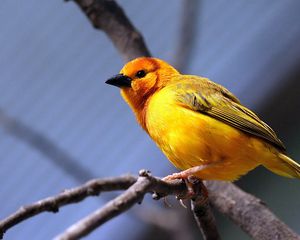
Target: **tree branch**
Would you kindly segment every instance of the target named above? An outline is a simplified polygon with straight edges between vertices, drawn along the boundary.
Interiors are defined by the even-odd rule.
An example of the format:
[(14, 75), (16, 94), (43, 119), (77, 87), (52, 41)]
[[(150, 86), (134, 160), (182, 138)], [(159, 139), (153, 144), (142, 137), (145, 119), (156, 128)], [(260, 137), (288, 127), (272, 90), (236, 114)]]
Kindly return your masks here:
[(200, 184), (194, 185), (197, 187), (196, 192), (199, 194), (196, 194), (194, 199), (192, 199), (191, 205), (195, 220), (196, 220), (198, 226), (202, 233), (204, 240), (220, 240), (221, 238), (218, 231), (215, 218), (210, 208), (207, 189), (200, 180), (196, 179), (199, 183)]
[(254, 239), (265, 240), (277, 239), (278, 240), (283, 240), (287, 239), (292, 240), (300, 240), (300, 236), (291, 230), (288, 226), (278, 219), (262, 201), (254, 196), (243, 191), (233, 184), (224, 182), (210, 181), (205, 181), (205, 184), (209, 190), (211, 202), (215, 208), (228, 217)]
[(125, 62), (141, 56), (150, 56), (150, 53), (145, 44), (142, 36), (135, 28), (130, 21), (126, 16), (122, 8), (118, 6), (116, 2), (112, 0), (74, 0), (82, 10), (89, 19), (92, 24), (95, 28), (103, 30), (108, 36), (111, 40), (122, 56)]
[[(140, 172), (140, 178), (130, 175), (112, 178), (100, 179), (92, 180), (78, 187), (64, 191), (56, 196), (49, 197), (27, 206), (22, 207), (17, 211), (5, 219), (0, 222), (0, 235), (2, 235), (9, 229), (21, 222), (42, 212), (58, 212), (59, 208), (66, 205), (79, 202), (90, 196), (97, 196), (102, 192), (128, 189), (125, 192), (109, 202), (106, 205), (72, 226), (64, 233), (56, 238), (59, 239), (76, 239), (86, 235), (94, 229), (114, 217), (129, 209), (134, 203), (140, 203), (146, 193), (154, 193), (153, 196), (156, 200), (169, 195), (175, 195), (184, 198), (190, 197), (190, 189), (187, 188), (186, 184), (179, 180), (169, 182), (165, 182), (158, 178), (150, 176), (146, 170)], [(279, 239), (300, 240), (299, 236), (277, 218), (261, 201), (253, 196), (242, 191), (230, 183), (211, 181), (206, 181), (205, 184), (209, 190), (209, 198), (213, 205), (222, 213), (226, 215), (238, 225), (253, 238), (262, 240)], [(214, 218), (209, 207), (204, 188), (194, 183), (197, 189), (192, 202), (194, 215), (203, 232), (204, 239), (220, 239), (216, 227)]]
[(135, 204), (141, 202), (145, 194), (155, 186), (152, 181), (157, 182), (155, 178), (146, 177), (140, 176), (134, 184), (130, 187), (123, 193), (114, 199), (110, 201), (101, 208), (97, 210), (88, 216), (82, 219), (68, 228), (65, 232), (55, 238), (57, 240), (69, 240), (78, 239), (89, 234), (92, 231), (114, 217), (117, 216), (126, 211), (130, 208)]
[[(183, 198), (189, 197), (189, 191), (186, 186), (186, 184), (179, 180), (168, 182), (163, 181), (159, 178), (151, 176), (148, 171), (142, 170), (141, 169), (139, 178), (130, 175), (112, 178), (100, 179), (94, 179), (80, 186), (65, 191), (55, 196), (49, 197), (36, 202), (30, 205), (24, 206), (0, 222), (0, 237), (9, 229), (21, 222), (29, 218), (44, 212), (58, 212), (59, 208), (66, 205), (79, 202), (90, 196), (97, 196), (102, 192), (121, 190), (128, 189), (125, 192), (106, 204), (103, 208), (95, 212), (75, 225), (79, 227), (69, 229), (67, 234), (75, 234), (74, 231), (76, 231), (76, 235), (70, 235), (73, 236), (83, 236), (87, 234), (96, 227), (127, 210), (129, 208), (135, 203), (141, 202), (143, 197), (147, 193), (156, 193), (152, 196), (156, 199), (166, 196), (171, 195), (181, 196)], [(77, 238), (69, 238), (73, 240)]]
[(7, 230), (21, 222), (29, 218), (39, 214), (46, 211), (55, 213), (58, 212), (59, 208), (65, 205), (79, 202), (89, 196), (98, 196), (101, 192), (106, 191), (111, 191), (127, 189), (131, 185), (136, 182), (136, 177), (131, 176), (126, 176), (114, 178), (100, 179), (95, 179), (88, 182), (83, 185), (65, 191), (55, 196), (50, 197), (36, 202), (30, 205), (24, 206), (0, 222), (0, 236), (2, 236)]

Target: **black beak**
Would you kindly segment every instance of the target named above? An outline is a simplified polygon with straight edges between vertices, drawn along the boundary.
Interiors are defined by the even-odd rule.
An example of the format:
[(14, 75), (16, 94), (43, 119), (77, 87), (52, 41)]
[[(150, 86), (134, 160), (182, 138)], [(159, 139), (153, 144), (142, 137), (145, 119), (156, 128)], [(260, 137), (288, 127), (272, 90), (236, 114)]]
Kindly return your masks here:
[(122, 88), (123, 87), (131, 87), (131, 83), (132, 79), (129, 77), (125, 75), (121, 74), (117, 74), (117, 75), (107, 80), (105, 83)]

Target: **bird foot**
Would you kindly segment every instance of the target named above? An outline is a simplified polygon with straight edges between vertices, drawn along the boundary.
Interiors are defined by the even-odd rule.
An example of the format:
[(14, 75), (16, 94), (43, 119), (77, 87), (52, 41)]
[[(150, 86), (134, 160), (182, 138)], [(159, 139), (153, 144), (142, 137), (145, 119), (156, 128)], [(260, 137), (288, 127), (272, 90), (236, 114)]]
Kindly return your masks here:
[(204, 169), (204, 166), (196, 166), (191, 168), (190, 168), (186, 170), (182, 171), (178, 173), (174, 173), (163, 178), (162, 180), (167, 181), (169, 181), (179, 179), (187, 179), (192, 176), (196, 174), (198, 172)]
[(205, 168), (207, 166), (196, 166), (180, 172), (178, 173), (174, 173), (163, 178), (162, 180), (166, 181), (170, 181), (178, 179), (180, 179), (184, 181), (186, 185), (187, 189), (187, 193), (183, 196), (179, 196), (175, 197), (181, 202), (182, 205), (182, 200), (185, 199), (195, 199), (199, 193), (203, 195), (203, 199), (206, 199), (205, 202), (208, 198), (208, 193), (206, 188), (200, 179), (194, 177), (194, 175)]

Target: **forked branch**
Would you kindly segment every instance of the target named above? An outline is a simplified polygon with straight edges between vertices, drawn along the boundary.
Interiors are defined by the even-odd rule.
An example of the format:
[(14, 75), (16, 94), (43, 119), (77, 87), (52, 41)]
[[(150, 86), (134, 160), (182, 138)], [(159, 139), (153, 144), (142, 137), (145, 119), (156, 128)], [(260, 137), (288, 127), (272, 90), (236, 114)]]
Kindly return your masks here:
[[(0, 234), (2, 235), (9, 229), (21, 222), (29, 218), (44, 212), (58, 212), (59, 208), (66, 205), (79, 202), (90, 196), (97, 196), (102, 192), (121, 190), (126, 190), (126, 191), (97, 210), (90, 215), (76, 223), (55, 239), (78, 239), (88, 234), (95, 229), (112, 218), (126, 211), (135, 204), (141, 202), (146, 193), (153, 193), (156, 200), (169, 195), (175, 195), (184, 198), (190, 197), (190, 193), (185, 183), (179, 180), (168, 182), (163, 181), (159, 178), (151, 176), (148, 171), (142, 170), (141, 169), (139, 177), (128, 175), (121, 177), (102, 179), (94, 179), (81, 186), (67, 190), (57, 195), (39, 201), (30, 205), (21, 207), (19, 210), (0, 222)], [(201, 186), (201, 181), (193, 185), (200, 191), (196, 193), (199, 197)], [(210, 229), (216, 229), (214, 221), (207, 223)], [(211, 211), (209, 205), (205, 205), (203, 209), (204, 212)], [(199, 203), (195, 202), (196, 206)]]

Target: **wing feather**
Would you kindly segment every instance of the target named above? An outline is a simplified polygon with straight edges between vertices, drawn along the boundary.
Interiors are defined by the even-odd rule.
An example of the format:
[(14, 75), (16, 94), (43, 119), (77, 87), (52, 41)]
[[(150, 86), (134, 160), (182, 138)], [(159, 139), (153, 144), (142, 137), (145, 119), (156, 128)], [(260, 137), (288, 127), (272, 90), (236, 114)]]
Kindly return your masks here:
[(208, 80), (205, 79), (204, 85), (198, 83), (195, 91), (195, 83), (181, 86), (182, 92), (177, 87), (178, 99), (179, 103), (190, 109), (214, 118), (240, 130), (248, 134), (264, 139), (282, 151), (285, 151), (285, 147), (278, 137), (276, 136), (275, 132), (254, 113), (240, 104), (238, 99), (231, 93), (227, 90)]

